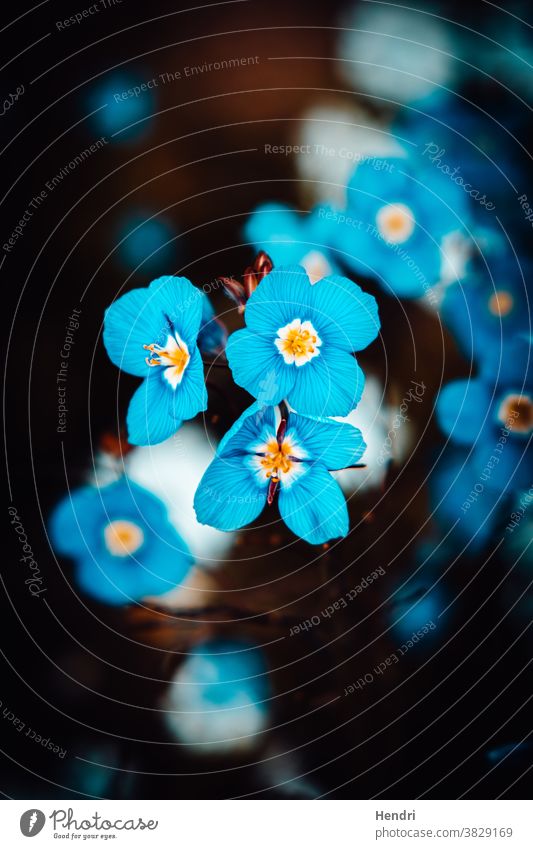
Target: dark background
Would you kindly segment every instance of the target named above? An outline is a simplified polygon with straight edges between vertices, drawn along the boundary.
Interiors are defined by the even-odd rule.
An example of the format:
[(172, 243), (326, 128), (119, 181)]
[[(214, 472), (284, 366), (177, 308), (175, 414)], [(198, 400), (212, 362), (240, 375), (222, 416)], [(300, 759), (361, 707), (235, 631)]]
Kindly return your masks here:
[[(250, 1), (182, 12), (174, 3), (125, 1), (61, 33), (54, 24), (85, 4), (47, 2), (3, 30), (2, 93), (25, 84), (25, 94), (2, 119), (2, 177), (8, 194), (2, 203), (2, 243), (13, 229), (32, 196), (73, 157), (99, 136), (85, 116), (85, 94), (92, 79), (117, 66), (134, 69), (141, 79), (230, 56), (259, 55), (259, 64), (195, 77), (158, 88), (156, 114), (141, 138), (106, 145), (51, 192), (3, 263), (0, 274), (11, 317), (5, 336), (8, 383), (5, 406), (8, 467), (7, 505), (15, 504), (46, 582), (47, 595), (32, 599), (26, 588), (11, 528), (3, 564), (3, 663), (0, 691), (3, 706), (69, 751), (61, 760), (1, 721), (0, 789), (7, 798), (64, 798), (75, 794), (125, 798), (215, 798), (250, 794), (284, 796), (275, 764), (291, 761), (293, 773), (307, 776), (284, 794), (356, 798), (471, 797), (526, 797), (531, 789), (528, 749), (494, 767), (486, 752), (522, 739), (531, 731), (531, 675), (522, 671), (532, 653), (522, 619), (505, 615), (522, 590), (499, 587), (507, 563), (497, 553), (457, 558), (446, 574), (447, 595), (455, 601), (446, 615), (445, 634), (429, 654), (410, 653), (398, 668), (355, 697), (329, 701), (393, 650), (395, 641), (387, 629), (385, 600), (398, 580), (413, 569), (415, 542), (431, 534), (425, 478), (439, 435), (428, 415), (430, 401), (412, 422), (418, 442), (416, 462), (389, 470), (385, 498), (371, 491), (351, 503), (352, 535), (310, 561), (307, 544), (295, 541), (284, 556), (268, 554), (280, 541), (262, 531), (249, 533), (216, 581), (231, 592), (231, 612), (220, 611), (185, 621), (156, 610), (105, 608), (75, 594), (69, 562), (53, 558), (43, 521), (67, 487), (82, 482), (104, 434), (116, 433), (136, 381), (119, 374), (107, 359), (100, 337), (103, 311), (123, 287), (144, 286), (158, 273), (125, 270), (115, 252), (117, 220), (134, 206), (160, 213), (178, 235), (159, 272), (183, 274), (199, 285), (222, 274), (240, 273), (253, 257), (252, 247), (242, 244), (241, 225), (256, 203), (273, 198), (302, 206), (292, 159), (264, 155), (261, 145), (290, 142), (295, 120), (317, 100), (363, 100), (340, 82), (332, 60), (340, 2)], [(204, 636), (243, 636), (265, 645), (275, 692), (271, 733), (250, 759), (196, 760), (168, 741), (155, 708), (182, 653)], [(361, 355), (362, 369), (384, 381), (390, 398), (413, 376), (412, 327), (418, 358), (417, 374), (432, 397), (442, 381), (469, 371), (438, 319), (411, 302), (402, 311), (369, 280), (364, 286), (379, 298), (383, 339)], [(319, 630), (277, 642), (289, 623), (312, 614), (382, 564), (387, 576)], [(66, 320), (81, 303), (82, 314), (69, 374), (69, 425), (65, 436), (57, 435), (56, 376)], [(210, 429), (221, 435), (247, 404), (247, 396), (221, 380), (210, 398)], [(465, 27), (482, 28), (486, 4), (441, 3), (442, 12)], [(491, 104), (491, 90), (473, 80), (470, 95)], [(26, 9), (17, 5), (3, 7), (5, 26)], [(324, 57), (320, 60), (268, 61), (269, 56)], [(218, 311), (232, 307), (218, 292), (213, 299)], [(268, 589), (248, 593), (247, 586), (269, 579)], [(240, 326), (236, 313), (227, 313), (228, 328)], [(366, 106), (378, 114), (384, 106), (367, 98)], [(291, 750), (294, 758), (272, 760), (274, 754)], [(268, 612), (282, 606), (284, 618)]]

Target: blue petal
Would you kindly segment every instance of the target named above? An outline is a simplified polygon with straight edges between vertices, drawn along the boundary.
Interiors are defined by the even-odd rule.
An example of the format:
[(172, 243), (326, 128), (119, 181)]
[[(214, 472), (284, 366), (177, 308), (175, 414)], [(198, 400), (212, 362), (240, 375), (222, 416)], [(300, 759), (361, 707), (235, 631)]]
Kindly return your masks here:
[(245, 410), (223, 437), (217, 447), (217, 455), (221, 456), (237, 452), (246, 453), (250, 451), (250, 445), (260, 440), (261, 431), (266, 430), (271, 433), (276, 431), (274, 408), (261, 405), (256, 401)]
[(464, 452), (455, 448), (454, 452), (446, 451), (430, 479), (430, 494), (433, 519), (438, 523), (442, 537), (446, 536), (451, 543), (461, 547), (467, 545), (472, 552), (482, 548), (491, 537), (505, 503), (496, 492), (487, 488), (480, 480), (479, 467), (466, 457)]
[(319, 418), (312, 418), (292, 413), (289, 417), (289, 428), (294, 430), (303, 447), (312, 460), (318, 461), (328, 469), (332, 470), (345, 468), (354, 464), (361, 458), (366, 448), (361, 432), (350, 424)]
[(148, 445), (163, 442), (179, 429), (182, 422), (176, 414), (176, 394), (169, 385), (164, 382), (160, 367), (155, 370), (151, 370), (147, 378), (135, 392), (130, 402), (127, 415), (128, 441), (134, 445)]
[(310, 318), (321, 335), (334, 342), (337, 347), (347, 351), (359, 351), (371, 343), (378, 336), (380, 325), (376, 301), (374, 297), (366, 293), (355, 283), (344, 277), (336, 275), (323, 278), (314, 284), (309, 295), (314, 317)]
[(159, 595), (171, 590), (181, 583), (188, 573), (193, 561), (186, 545), (170, 523), (166, 521), (159, 523), (158, 527), (153, 529), (154, 534), (134, 556), (123, 558), (114, 557), (103, 551), (92, 552), (93, 557), (84, 556), (79, 563), (75, 573), (76, 583), (88, 594), (105, 603), (119, 605), (131, 603), (150, 595)]
[(234, 531), (253, 521), (261, 513), (266, 501), (266, 486), (258, 486), (254, 477), (246, 465), (242, 456), (225, 456), (215, 458), (206, 471), (195, 494), (194, 505), (198, 521), (224, 531)]
[(346, 416), (355, 408), (361, 397), (364, 387), (364, 375), (355, 358), (346, 352), (330, 346), (322, 346), (320, 355), (297, 369), (297, 378), (293, 388), (286, 396), (289, 402), (299, 413), (320, 416)]
[(151, 343), (161, 336), (164, 326), (164, 320), (161, 312), (149, 297), (147, 289), (135, 289), (125, 294), (111, 305), (105, 312), (103, 338), (108, 355), (113, 363), (128, 373), (143, 377), (147, 375), (146, 353), (142, 345)]
[(203, 364), (197, 347), (193, 352), (180, 384), (174, 389), (168, 384), (163, 375), (164, 367), (157, 366), (152, 369), (145, 380), (136, 391), (131, 399), (127, 415), (128, 440), (131, 444), (140, 445), (156, 444), (165, 440), (178, 430), (183, 420), (192, 418), (199, 412), (206, 409), (207, 401), (203, 372)]
[(488, 419), (491, 405), (491, 397), (488, 387), (479, 379), (472, 380), (456, 380), (445, 386), (437, 399), (436, 412), (438, 423), (446, 435), (459, 444), (468, 445), (475, 442)]
[(260, 283), (247, 302), (245, 312), (246, 325), (250, 329), (269, 338), (274, 339), (279, 329), (298, 317), (305, 321), (309, 316), (310, 300), (312, 287), (306, 272), (300, 265), (275, 267)]
[(53, 548), (58, 553), (73, 556), (78, 556), (86, 552), (88, 543), (97, 531), (101, 523), (101, 518), (104, 512), (101, 502), (100, 492), (96, 488), (87, 486), (69, 493), (54, 508), (49, 519), (49, 532)]
[(195, 345), (201, 321), (204, 293), (192, 285), (188, 279), (183, 277), (164, 276), (152, 281), (148, 289), (152, 299), (162, 312), (171, 320), (182, 339), (191, 347)]
[(182, 382), (174, 389), (175, 400), (174, 411), (178, 419), (187, 420), (193, 418), (198, 412), (203, 411), (207, 408), (207, 392), (205, 387), (204, 374), (204, 365), (198, 348), (196, 347), (191, 354), (191, 358), (184, 372)]
[(286, 365), (282, 357), (274, 344), (275, 335), (268, 337), (259, 335), (247, 329), (242, 329), (232, 334), (228, 341), (226, 351), (228, 360), (235, 382), (257, 398), (261, 406), (275, 405), (287, 396), (296, 379), (295, 367)]
[(281, 516), (293, 533), (312, 544), (321, 544), (331, 539), (346, 536), (349, 528), (348, 512), (345, 499), (340, 488), (323, 465), (315, 464), (288, 489), (281, 487), (279, 498), (279, 508)]

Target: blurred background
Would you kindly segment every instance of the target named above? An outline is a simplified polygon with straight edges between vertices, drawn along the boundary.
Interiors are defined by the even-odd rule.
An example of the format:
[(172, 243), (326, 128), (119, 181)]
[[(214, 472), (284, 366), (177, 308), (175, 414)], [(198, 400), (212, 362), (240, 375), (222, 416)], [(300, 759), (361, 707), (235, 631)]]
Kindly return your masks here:
[[(14, 798), (419, 798), (526, 798), (531, 791), (531, 497), (528, 292), (533, 198), (528, 148), (533, 41), (528, 3), (389, 3), (232, 0), (188, 9), (169, 3), (108, 0), (86, 5), (52, 1), (4, 10), (2, 90), (2, 286), (11, 314), (6, 339), (5, 420), (9, 551), (3, 562), (3, 641), (1, 790)], [(209, 410), (156, 448), (131, 448), (124, 435), (125, 410), (139, 380), (119, 372), (109, 361), (101, 340), (103, 312), (116, 297), (163, 274), (183, 275), (205, 291), (228, 333), (242, 326), (242, 317), (216, 280), (241, 275), (261, 248), (277, 263), (300, 262), (317, 278), (334, 271), (355, 279), (378, 300), (382, 333), (358, 358), (368, 380), (362, 402), (350, 418), (367, 440), (366, 468), (338, 474), (349, 504), (351, 531), (348, 538), (317, 549), (294, 537), (275, 513), (236, 534), (223, 534), (198, 525), (191, 506), (194, 491), (219, 439), (252, 400), (223, 368), (208, 370)], [(46, 529), (50, 512), (69, 489), (116, 481), (123, 473), (161, 498), (195, 562), (178, 589), (134, 605), (106, 606), (78, 586), (73, 560), (54, 554)], [(357, 171), (370, 161), (376, 196), (389, 198), (390, 161), (406, 163), (413, 210), (420, 199), (420, 223), (433, 244), (406, 258), (412, 286), (372, 237), (366, 246), (339, 215), (365, 221), (369, 188)], [(477, 460), (460, 405), (438, 400), (456, 380), (485, 380), (494, 425)], [(519, 394), (519, 443), (498, 483), (485, 465), (503, 435), (500, 408)], [(70, 346), (66, 379), (67, 412), (59, 419), (57, 388), (65, 342)], [(455, 221), (441, 226), (445, 208)]]

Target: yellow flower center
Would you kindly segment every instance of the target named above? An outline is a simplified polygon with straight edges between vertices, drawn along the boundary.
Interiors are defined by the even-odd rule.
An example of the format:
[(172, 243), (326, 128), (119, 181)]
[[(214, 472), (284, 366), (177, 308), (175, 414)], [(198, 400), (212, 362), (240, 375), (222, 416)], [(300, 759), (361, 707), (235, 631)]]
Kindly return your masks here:
[(508, 396), (503, 400), (498, 413), (498, 418), (509, 430), (526, 435), (530, 433), (533, 428), (533, 403), (530, 397), (517, 394)]
[(140, 548), (144, 540), (144, 535), (142, 530), (139, 526), (132, 522), (127, 520), (116, 520), (109, 523), (104, 529), (104, 538), (105, 544), (108, 550), (112, 555), (120, 557), (125, 557), (133, 554)]
[(494, 292), (490, 297), (488, 304), (489, 310), (494, 316), (505, 317), (512, 311), (514, 304), (514, 300), (511, 294), (508, 291), (503, 290)]
[(415, 224), (413, 213), (406, 205), (399, 203), (388, 204), (380, 208), (376, 216), (376, 222), (377, 228), (382, 237), (388, 242), (394, 244), (399, 244), (405, 242), (412, 234), (414, 230)]
[(302, 366), (320, 353), (319, 349), (322, 344), (321, 340), (310, 321), (302, 321), (298, 318), (276, 331), (278, 337), (274, 342), (286, 364), (293, 364), (297, 366)]
[(146, 358), (146, 362), (150, 367), (160, 366), (164, 367), (163, 375), (174, 389), (182, 380), (184, 372), (190, 360), (190, 356), (188, 346), (175, 332), (172, 336), (170, 333), (164, 346), (154, 343), (143, 346), (145, 350), (149, 350), (152, 356)]
[(290, 457), (292, 445), (285, 439), (280, 446), (275, 438), (267, 442), (265, 456), (260, 459), (260, 464), (265, 471), (265, 477), (274, 480), (279, 480), (280, 474), (286, 474), (291, 470), (294, 461)]

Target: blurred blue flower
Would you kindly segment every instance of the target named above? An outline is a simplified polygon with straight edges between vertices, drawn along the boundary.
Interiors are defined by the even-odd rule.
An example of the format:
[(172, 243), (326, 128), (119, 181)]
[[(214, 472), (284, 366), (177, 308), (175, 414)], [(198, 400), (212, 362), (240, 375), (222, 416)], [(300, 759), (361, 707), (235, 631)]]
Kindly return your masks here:
[(519, 332), (530, 332), (531, 312), (528, 288), (533, 270), (530, 261), (517, 262), (513, 256), (500, 257), (495, 262), (482, 267), (476, 262), (473, 271), (466, 276), (463, 283), (452, 285), (446, 292), (441, 305), (441, 317), (454, 335), (463, 353), (477, 363), (486, 363), (488, 374), (498, 370), (498, 362), (502, 353), (502, 342), (507, 345)]
[(276, 266), (297, 264), (303, 266), (312, 282), (337, 272), (337, 267), (329, 249), (332, 242), (333, 229), (330, 219), (325, 214), (324, 208), (318, 207), (305, 214), (299, 214), (283, 203), (268, 202), (260, 205), (251, 213), (244, 227), (244, 233), (246, 240), (254, 245), (257, 251), (266, 250)]
[(440, 623), (438, 618), (446, 606), (445, 595), (439, 583), (427, 579), (424, 575), (420, 576), (416, 575), (395, 592), (390, 604), (389, 617), (390, 626), (396, 636), (404, 640), (412, 639), (415, 645), (424, 640), (428, 640), (436, 631)]
[(396, 157), (387, 159), (366, 159), (358, 165), (348, 186), (347, 209), (343, 215), (337, 214), (338, 225), (335, 229), (335, 242), (347, 264), (356, 271), (367, 276), (376, 275), (385, 288), (400, 297), (421, 297), (440, 279), (443, 260), (442, 243), (445, 236), (463, 229), (469, 218), (465, 193), (449, 179), (430, 166), (415, 167), (408, 159)]
[(100, 489), (89, 486), (71, 492), (56, 506), (49, 520), (49, 531), (54, 550), (75, 560), (75, 581), (82, 590), (104, 603), (115, 605), (127, 604), (151, 595), (159, 595), (172, 589), (183, 580), (192, 564), (192, 558), (186, 544), (169, 521), (165, 506), (152, 494), (125, 478)]
[(440, 537), (446, 540), (446, 545), (455, 548), (468, 547), (469, 552), (475, 553), (483, 548), (493, 537), (494, 531), (500, 523), (501, 514), (508, 497), (496, 490), (485, 487), (485, 483), (480, 479), (480, 469), (466, 450), (446, 448), (430, 478), (429, 483), (431, 514), (440, 531)]
[(518, 220), (519, 210), (513, 188), (523, 182), (524, 171), (520, 164), (520, 157), (515, 154), (512, 142), (521, 137), (520, 110), (510, 108), (506, 102), (498, 103), (497, 98), (491, 97), (488, 110), (455, 99), (444, 99), (433, 96), (424, 105), (424, 110), (404, 110), (398, 113), (398, 120), (392, 128), (413, 145), (424, 161), (452, 176), (454, 180), (466, 184), (463, 190), (472, 210), (478, 218), (484, 213), (497, 214), (499, 218), (510, 214), (512, 220)]
[(165, 723), (174, 736), (182, 743), (195, 747), (198, 754), (224, 753), (248, 748), (257, 743), (258, 735), (266, 729), (268, 721), (268, 710), (267, 703), (271, 692), (266, 664), (261, 650), (250, 643), (236, 640), (218, 640), (202, 644), (193, 649), (173, 677), (163, 703)]
[(246, 328), (231, 334), (227, 344), (227, 356), (235, 382), (256, 397), (264, 405), (274, 405), (285, 399), (298, 411), (305, 414), (346, 416), (353, 410), (360, 399), (364, 385), (364, 375), (351, 352), (361, 350), (376, 338), (380, 326), (375, 299), (350, 280), (339, 276), (324, 277), (313, 285), (301, 265), (274, 268), (260, 283), (247, 302), (245, 312)]
[(205, 473), (195, 494), (194, 505), (199, 522), (227, 531), (235, 530), (255, 520), (266, 504), (272, 504), (279, 487), (279, 510), (282, 518), (293, 533), (312, 544), (319, 544), (348, 533), (348, 511), (342, 491), (328, 471), (353, 466), (361, 457), (366, 447), (359, 430), (351, 425), (323, 419), (305, 417), (292, 412), (276, 426), (274, 407), (261, 408), (256, 401), (237, 421), (219, 444), (216, 456)]
[[(92, 112), (97, 109), (91, 117), (91, 122), (99, 134), (108, 137), (116, 136), (116, 141), (135, 141), (143, 137), (150, 128), (151, 120), (156, 108), (156, 101), (153, 85), (150, 89), (146, 85), (146, 72), (136, 74), (121, 72), (108, 74), (92, 86), (86, 99), (87, 111)], [(139, 89), (145, 83), (144, 91)]]
[(472, 447), (472, 465), (483, 488), (509, 492), (528, 488), (532, 453), (531, 438), (533, 427), (533, 406), (531, 374), (531, 342), (524, 338), (521, 348), (514, 347), (504, 357), (499, 372), (483, 373), (478, 378), (457, 380), (445, 385), (437, 400), (436, 411), (437, 419), (442, 430), (455, 444)]
[(166, 276), (155, 280), (146, 288), (133, 290), (120, 297), (105, 312), (103, 340), (108, 354), (113, 363), (128, 373), (145, 378), (131, 400), (127, 416), (128, 439), (131, 444), (144, 445), (162, 442), (173, 434), (184, 420), (193, 418), (198, 412), (206, 409), (207, 397), (204, 381), (203, 365), (197, 342), (205, 296), (185, 278)]
[(119, 224), (117, 231), (117, 253), (122, 263), (128, 270), (141, 271), (145, 273), (157, 274), (161, 270), (173, 265), (175, 260), (175, 234), (169, 223), (163, 218), (151, 216), (149, 212), (137, 211), (126, 216)]

